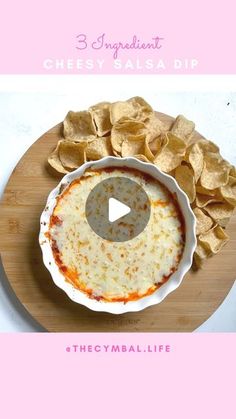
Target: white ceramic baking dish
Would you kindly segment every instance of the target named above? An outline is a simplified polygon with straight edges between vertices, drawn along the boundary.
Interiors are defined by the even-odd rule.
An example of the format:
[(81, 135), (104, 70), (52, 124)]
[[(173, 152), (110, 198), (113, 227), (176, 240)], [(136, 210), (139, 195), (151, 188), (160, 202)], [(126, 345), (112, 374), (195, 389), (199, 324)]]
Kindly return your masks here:
[[(106, 157), (102, 159), (94, 162), (91, 161), (84, 164), (74, 171), (64, 176), (56, 188), (49, 194), (45, 208), (40, 219), (40, 230), (39, 241), (42, 251), (44, 263), (50, 273), (55, 284), (67, 293), (69, 298), (75, 302), (85, 306), (92, 310), (118, 314), (143, 310), (147, 307), (160, 303), (168, 294), (176, 289), (181, 283), (184, 276), (191, 267), (193, 254), (196, 246), (195, 223), (195, 217), (191, 209), (188, 198), (185, 193), (181, 190), (174, 178), (160, 171), (157, 167), (150, 163), (146, 163), (132, 157), (124, 158), (110, 157)], [(135, 301), (126, 302), (125, 304), (121, 302), (109, 302), (99, 301), (89, 298), (86, 294), (75, 288), (68, 282), (67, 282), (55, 263), (49, 239), (45, 233), (48, 231), (50, 218), (56, 203), (56, 199), (62, 190), (74, 180), (82, 176), (87, 168), (99, 169), (108, 167), (124, 167), (133, 168), (148, 174), (155, 178), (168, 188), (170, 192), (175, 194), (177, 199), (185, 221), (185, 245), (183, 254), (177, 270), (170, 277), (166, 283), (165, 283), (152, 294)]]

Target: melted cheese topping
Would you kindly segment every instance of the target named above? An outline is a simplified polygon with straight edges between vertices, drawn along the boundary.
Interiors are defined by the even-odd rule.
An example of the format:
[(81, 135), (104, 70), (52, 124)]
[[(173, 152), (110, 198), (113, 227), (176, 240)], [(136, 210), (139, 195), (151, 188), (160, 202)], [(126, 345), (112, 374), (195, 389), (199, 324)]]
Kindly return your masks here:
[(85, 203), (90, 192), (100, 181), (111, 177), (111, 170), (102, 169), (95, 172), (89, 171), (80, 179), (71, 183), (59, 196), (50, 221), (49, 235), (55, 261), (66, 280), (70, 281), (74, 287), (79, 289), (94, 299), (108, 301), (126, 301), (136, 300), (152, 293), (165, 282), (178, 267), (184, 248), (184, 228), (182, 215), (175, 199), (163, 185), (151, 177), (146, 177), (140, 171), (116, 168), (112, 170), (112, 176), (125, 176), (142, 186), (149, 198), (151, 205), (151, 213), (149, 221), (143, 232), (131, 240), (124, 242), (112, 242), (101, 238), (90, 228), (85, 215)]

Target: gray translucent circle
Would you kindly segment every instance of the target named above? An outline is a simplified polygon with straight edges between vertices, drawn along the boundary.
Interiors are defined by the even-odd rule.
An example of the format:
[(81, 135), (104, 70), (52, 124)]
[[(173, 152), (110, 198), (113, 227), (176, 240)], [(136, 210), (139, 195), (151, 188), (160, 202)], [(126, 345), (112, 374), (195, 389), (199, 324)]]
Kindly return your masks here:
[[(97, 184), (89, 194), (86, 203), (86, 217), (89, 224), (93, 231), (99, 236), (104, 239), (115, 242), (124, 242), (132, 239), (140, 234), (145, 228), (148, 223), (150, 216), (150, 202), (148, 196), (142, 187), (136, 182), (125, 177), (112, 177)], [(109, 221), (108, 213), (109, 209), (109, 198), (114, 198), (131, 208), (130, 213), (120, 218), (113, 222)]]

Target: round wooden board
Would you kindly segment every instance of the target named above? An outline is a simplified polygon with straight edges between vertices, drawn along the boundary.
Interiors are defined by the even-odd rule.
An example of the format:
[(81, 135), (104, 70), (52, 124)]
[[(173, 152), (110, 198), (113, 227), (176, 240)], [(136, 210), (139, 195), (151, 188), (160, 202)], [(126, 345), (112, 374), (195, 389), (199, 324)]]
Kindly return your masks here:
[[(41, 250), (38, 243), (39, 225), (39, 219), (49, 193), (57, 184), (62, 177), (47, 165), (47, 157), (56, 144), (61, 135), (61, 123), (46, 133), (31, 146), (22, 158), (14, 170), (6, 187), (0, 209), (0, 242), (2, 262), (11, 285), (18, 298), (24, 306), (37, 321), (49, 331), (54, 332), (191, 332), (205, 321), (217, 308), (226, 296), (236, 277), (236, 264), (235, 260), (236, 246), (236, 216), (232, 217), (227, 229), (231, 237), (229, 242), (220, 253), (206, 262), (202, 270), (188, 273), (180, 287), (172, 293), (160, 304), (146, 309), (140, 312), (115, 315), (94, 312), (69, 300), (66, 294), (54, 285), (49, 273), (44, 266), (42, 261)], [(165, 114), (158, 114), (161, 119), (170, 124), (174, 120)], [(200, 135), (195, 133), (196, 139)]]

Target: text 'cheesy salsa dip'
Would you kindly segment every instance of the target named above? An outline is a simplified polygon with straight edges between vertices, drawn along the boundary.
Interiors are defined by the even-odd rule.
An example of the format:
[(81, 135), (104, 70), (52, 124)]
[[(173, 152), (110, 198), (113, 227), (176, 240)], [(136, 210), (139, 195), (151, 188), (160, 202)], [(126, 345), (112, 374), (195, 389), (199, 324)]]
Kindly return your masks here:
[[(57, 201), (50, 219), (48, 235), (56, 264), (66, 280), (89, 297), (99, 301), (112, 302), (123, 302), (134, 301), (151, 294), (164, 283), (168, 280), (171, 275), (176, 271), (183, 253), (185, 241), (185, 230), (183, 217), (174, 195), (169, 192), (166, 187), (154, 178), (135, 169), (112, 167), (113, 168), (86, 171), (83, 176), (75, 180), (57, 197)], [(136, 237), (125, 242), (118, 242), (106, 240), (100, 237), (92, 230), (87, 221), (85, 211), (86, 201), (90, 192), (100, 182), (111, 177), (111, 171), (113, 177), (127, 177), (141, 186), (148, 195), (151, 208), (150, 219), (144, 230)]]

